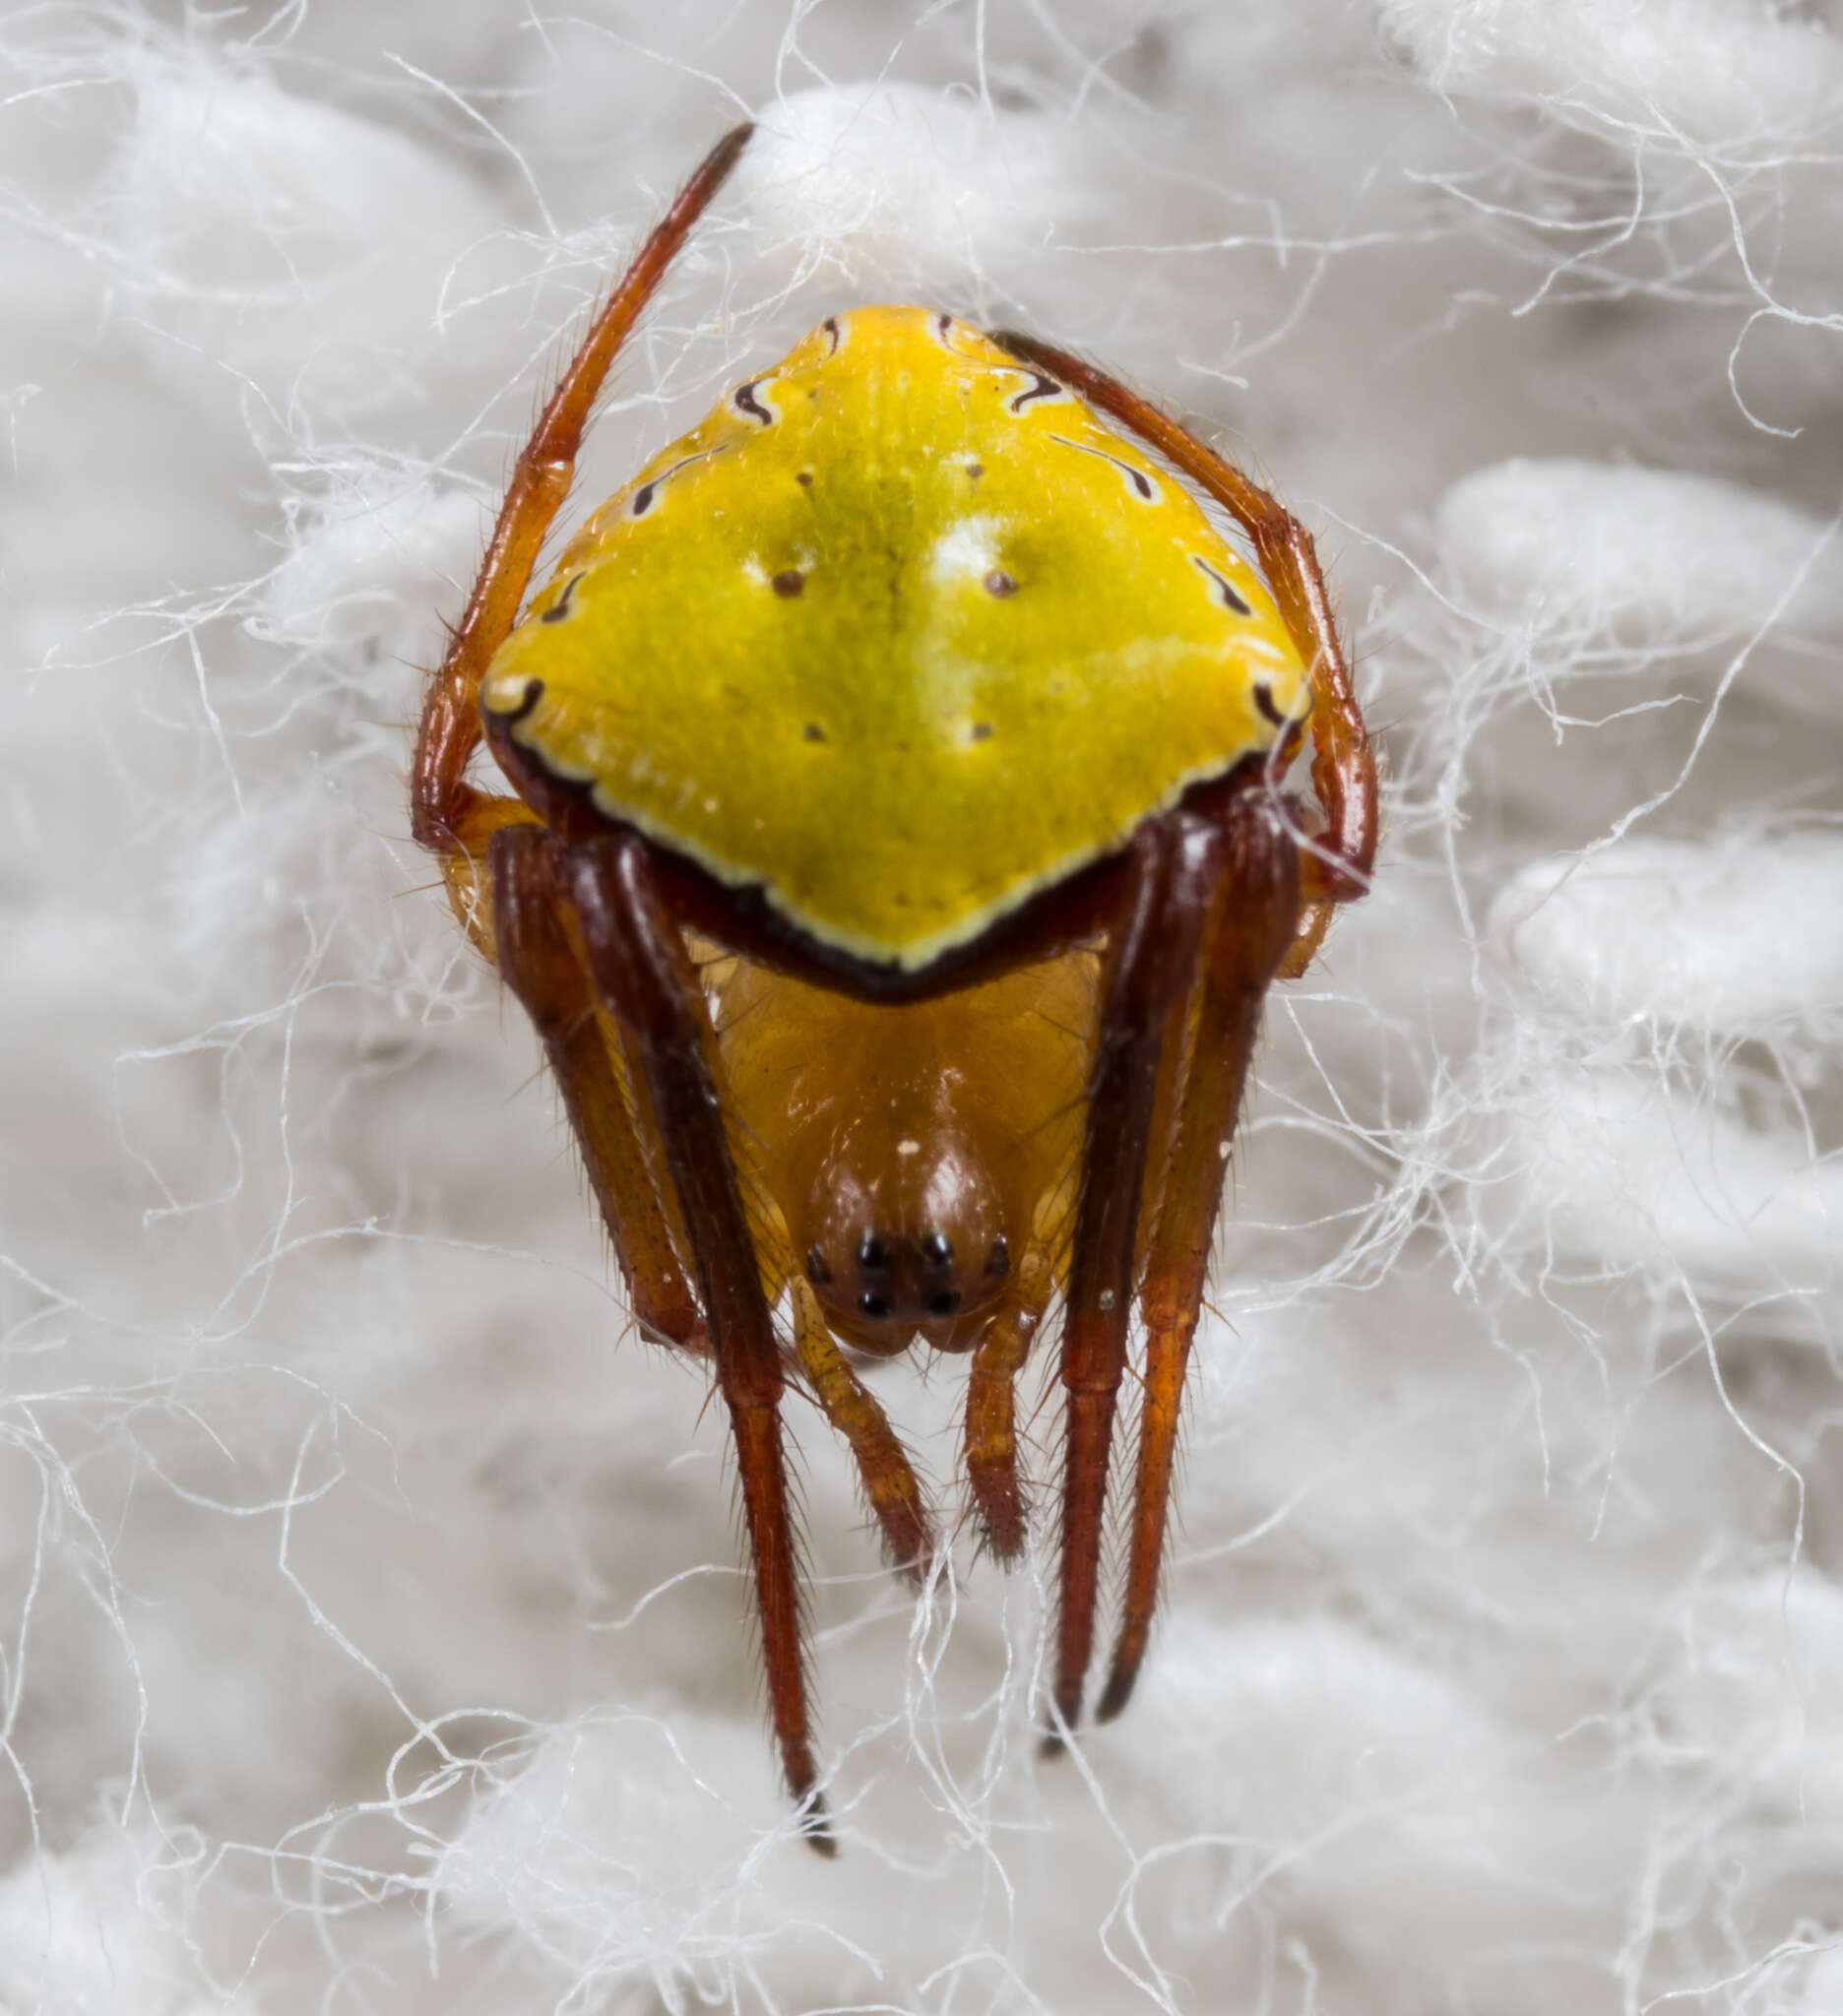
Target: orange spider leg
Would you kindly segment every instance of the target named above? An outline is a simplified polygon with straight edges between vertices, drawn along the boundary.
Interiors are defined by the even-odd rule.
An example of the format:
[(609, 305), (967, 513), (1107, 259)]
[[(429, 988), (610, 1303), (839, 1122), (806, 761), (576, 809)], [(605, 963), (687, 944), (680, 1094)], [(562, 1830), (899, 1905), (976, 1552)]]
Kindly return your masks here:
[(822, 1410), (849, 1444), (873, 1512), (879, 1522), (891, 1561), (919, 1585), (925, 1584), (934, 1549), (934, 1531), (914, 1467), (880, 1405), (854, 1372), (828, 1330), (819, 1303), (804, 1280), (796, 1275), (790, 1280), (797, 1353)]
[(1148, 1244), (1140, 1303), (1146, 1334), (1146, 1366), (1122, 1625), (1097, 1715), (1104, 1722), (1120, 1713), (1130, 1695), (1146, 1648), (1163, 1560), (1183, 1383), (1198, 1320), (1230, 1148), (1267, 988), (1295, 937), (1300, 910), (1298, 851), (1263, 794), (1234, 806), (1227, 839), (1231, 855), (1206, 950), (1169, 1164)]
[[(482, 857), (492, 829), (508, 820), (531, 819), (529, 812), (491, 809), (508, 801), (486, 799), (464, 781), (466, 768), (482, 735), (477, 698), (481, 675), (516, 620), (544, 536), (568, 493), (586, 426), (610, 366), (695, 224), (730, 173), (753, 130), (744, 124), (728, 134), (705, 158), (629, 266), (570, 361), (517, 462), (468, 604), (444, 660), (427, 688), (413, 769), (413, 834), (419, 844), (444, 856)], [(450, 892), (464, 922), (473, 928), (465, 902), (477, 872), (461, 871), (462, 889), (450, 874)]]
[(556, 883), (554, 844), (542, 829), (511, 824), (494, 835), (489, 850), (492, 924), (500, 972), (530, 1015), (553, 1074), (627, 1287), (630, 1307), (643, 1332), (657, 1342), (703, 1353), (710, 1341), (675, 1250), (667, 1211), (649, 1173), (625, 1064), (596, 1010), (594, 993)]
[[(1090, 1090), (1081, 1192), (1078, 1196), (1060, 1373), (1067, 1394), (1054, 1709), (1062, 1729), (1076, 1725), (1092, 1648), (1112, 1425), (1125, 1362), (1139, 1213), (1161, 1060), (1174, 1005), (1192, 984), (1204, 924), (1216, 899), (1224, 852), (1216, 815), (1187, 806), (1147, 824), (1131, 843), (1120, 922), (1110, 935), (1098, 1053)], [(1045, 1746), (1059, 1747), (1060, 1734), (1050, 1733)]]
[(1324, 828), (1308, 839), (1301, 873), (1303, 902), (1298, 933), (1279, 976), (1294, 977), (1304, 971), (1321, 942), (1336, 905), (1362, 896), (1368, 887), (1378, 836), (1378, 790), (1375, 755), (1360, 711), (1313, 543), (1304, 527), (1270, 494), (1174, 419), (1110, 375), (1065, 350), (1027, 336), (1004, 332), (993, 337), (1004, 348), (1063, 380), (1087, 401), (1137, 433), (1231, 513), (1245, 534), (1314, 684), (1312, 783), (1324, 814)]
[(681, 933), (663, 899), (647, 843), (636, 836), (609, 836), (558, 849), (557, 878), (575, 913), (597, 995), (634, 1040), (695, 1264), (721, 1392), (729, 1410), (737, 1455), (745, 1524), (752, 1560), (770, 1712), (788, 1786), (813, 1847), (834, 1853), (813, 1758), (802, 1643), (799, 1580), (779, 1406), (784, 1387), (780, 1349), (762, 1287), (728, 1137), (708, 1005)]
[(1015, 1381), (1026, 1360), (1053, 1288), (1049, 1253), (1033, 1241), (1015, 1267), (1012, 1287), (972, 1354), (967, 1392), (965, 1441), (969, 1490), (985, 1543), (996, 1559), (1008, 1565), (1022, 1554), (1027, 1533), (1027, 1510), (1018, 1476), (1015, 1419)]

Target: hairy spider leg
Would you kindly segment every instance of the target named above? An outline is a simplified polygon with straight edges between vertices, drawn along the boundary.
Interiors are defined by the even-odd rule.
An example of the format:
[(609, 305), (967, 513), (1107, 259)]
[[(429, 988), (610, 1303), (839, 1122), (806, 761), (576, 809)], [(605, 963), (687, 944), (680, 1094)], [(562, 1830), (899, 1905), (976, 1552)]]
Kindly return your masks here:
[(1184, 1380), (1205, 1288), (1215, 1228), (1235, 1126), (1259, 1025), (1263, 997), (1296, 936), (1300, 912), (1299, 850), (1268, 796), (1246, 793), (1227, 809), (1227, 861), (1186, 1019), (1189, 1029), (1170, 1155), (1147, 1244), (1140, 1293), (1146, 1356), (1122, 1623), (1096, 1717), (1107, 1722), (1124, 1709), (1143, 1659), (1159, 1592)]
[(788, 1786), (814, 1848), (835, 1851), (813, 1762), (801, 1624), (800, 1587), (779, 1407), (784, 1388), (780, 1349), (763, 1290), (727, 1134), (708, 1004), (680, 931), (661, 892), (648, 844), (636, 836), (607, 835), (558, 849), (558, 878), (581, 932), (589, 972), (601, 1001), (635, 1041), (696, 1269), (721, 1392), (731, 1416), (751, 1553), (771, 1718)]
[(1279, 976), (1290, 979), (1303, 974), (1322, 941), (1337, 904), (1359, 899), (1368, 887), (1378, 836), (1378, 779), (1374, 750), (1360, 711), (1313, 542), (1304, 527), (1268, 492), (1169, 415), (1107, 373), (1067, 351), (1026, 335), (1000, 331), (992, 340), (1025, 361), (1040, 365), (1150, 444), (1232, 515), (1244, 533), (1314, 685), (1311, 778), (1325, 819), (1321, 830), (1306, 837), (1300, 872), (1303, 902), (1298, 932)]
[[(1193, 803), (1147, 823), (1132, 841), (1119, 922), (1110, 936), (1099, 1041), (1092, 1080), (1059, 1369), (1067, 1396), (1053, 1709), (1058, 1732), (1076, 1726), (1092, 1651), (1112, 1426), (1126, 1358), (1140, 1210), (1163, 1051), (1174, 1007), (1193, 985), (1204, 930), (1227, 866), (1220, 816)], [(1058, 1748), (1061, 1734), (1052, 1732), (1046, 1746)]]
[(872, 1511), (879, 1523), (892, 1564), (921, 1586), (925, 1584), (935, 1544), (932, 1523), (914, 1467), (880, 1405), (857, 1376), (828, 1329), (816, 1296), (803, 1278), (795, 1274), (789, 1279), (797, 1354), (822, 1411), (848, 1443)]

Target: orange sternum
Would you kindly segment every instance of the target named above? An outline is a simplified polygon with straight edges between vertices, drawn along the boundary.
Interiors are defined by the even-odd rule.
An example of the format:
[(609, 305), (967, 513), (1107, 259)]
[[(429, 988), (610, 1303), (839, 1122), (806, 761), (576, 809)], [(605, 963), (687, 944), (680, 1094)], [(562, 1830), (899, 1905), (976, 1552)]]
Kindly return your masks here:
[(966, 1350), (976, 1343), (1027, 1247), (1046, 1246), (1059, 1264), (1079, 1157), (1095, 1025), (1096, 960), (1078, 952), (921, 1005), (870, 1006), (731, 960), (713, 971), (720, 1045), (731, 1097), (731, 1136), (761, 1238), (783, 1246), (783, 1265), (809, 1278), (834, 1334), (861, 1350), (888, 1354), (905, 1349), (919, 1332), (935, 1349)]

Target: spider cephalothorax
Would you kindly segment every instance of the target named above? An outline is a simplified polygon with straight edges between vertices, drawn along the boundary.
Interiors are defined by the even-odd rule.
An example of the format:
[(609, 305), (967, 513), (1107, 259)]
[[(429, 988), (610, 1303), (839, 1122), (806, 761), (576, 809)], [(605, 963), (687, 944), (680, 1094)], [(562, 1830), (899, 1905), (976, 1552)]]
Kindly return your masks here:
[[(1109, 1450), (1135, 1307), (1146, 1339), (1123, 1624), (1099, 1713), (1117, 1713), (1133, 1685), (1155, 1603), (1181, 1389), (1237, 1111), (1266, 986), (1308, 963), (1335, 904), (1363, 892), (1375, 848), (1375, 771), (1308, 537), (1265, 492), (1113, 379), (1034, 339), (986, 336), (933, 309), (868, 307), (830, 317), (777, 366), (742, 384), (588, 520), (526, 607), (536, 553), (566, 493), (595, 396), (653, 291), (748, 139), (742, 128), (713, 150), (595, 321), (519, 459), (484, 564), (424, 710), (413, 787), (415, 837), (439, 855), (457, 914), (534, 1018), (614, 1243), (637, 1319), (655, 1340), (709, 1355), (734, 1434), (776, 1734), (809, 1836), (829, 1847), (812, 1750), (779, 1408), (788, 1376), (799, 1378), (849, 1444), (894, 1558), (919, 1573), (934, 1538), (911, 1460), (851, 1359), (925, 1345), (969, 1356), (966, 1454), (971, 1503), (991, 1552), (1013, 1559), (1026, 1538), (1011, 1391), (1051, 1300), (1059, 1295), (1067, 1408), (1053, 1721), (1076, 1722), (1092, 1647)], [(1320, 818), (1311, 832), (1280, 782), (1308, 729)], [(464, 780), (482, 734), (518, 796), (485, 796)], [(1259, 568), (1219, 536), (1174, 471), (1236, 518)]]

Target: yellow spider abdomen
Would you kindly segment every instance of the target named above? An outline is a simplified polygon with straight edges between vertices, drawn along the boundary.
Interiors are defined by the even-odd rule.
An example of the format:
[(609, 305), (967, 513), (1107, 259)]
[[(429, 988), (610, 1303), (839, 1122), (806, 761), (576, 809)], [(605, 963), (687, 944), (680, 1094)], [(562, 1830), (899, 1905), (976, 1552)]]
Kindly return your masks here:
[(481, 707), (541, 773), (585, 788), (598, 809), (689, 857), (730, 887), (752, 888), (810, 940), (863, 962), (918, 972), (1124, 841), (1191, 786), (1275, 746), (1312, 706), (1303, 665), (1262, 582), (1179, 484), (1056, 382), (952, 318), (922, 308), (862, 308), (828, 320), (774, 369), (741, 386), (587, 522), (483, 678)]

